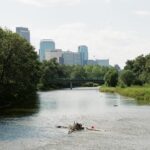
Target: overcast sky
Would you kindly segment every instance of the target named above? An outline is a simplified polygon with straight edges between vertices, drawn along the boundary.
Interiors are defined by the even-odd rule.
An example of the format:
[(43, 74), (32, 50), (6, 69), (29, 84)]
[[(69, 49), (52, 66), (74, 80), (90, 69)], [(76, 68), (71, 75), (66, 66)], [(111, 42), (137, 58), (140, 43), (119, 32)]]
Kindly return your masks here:
[(31, 42), (38, 52), (40, 40), (46, 38), (54, 40), (56, 44), (56, 48), (60, 48), (64, 50), (68, 50), (77, 51), (78, 45), (86, 44), (89, 48), (89, 55), (91, 59), (100, 58), (98, 59), (109, 58), (111, 65), (118, 64), (123, 67), (128, 59), (132, 59), (141, 54), (146, 54), (150, 53), (150, 0), (1, 0), (0, 9), (0, 27), (6, 27), (14, 31), (16, 26), (28, 27), (30, 31), (31, 35)]

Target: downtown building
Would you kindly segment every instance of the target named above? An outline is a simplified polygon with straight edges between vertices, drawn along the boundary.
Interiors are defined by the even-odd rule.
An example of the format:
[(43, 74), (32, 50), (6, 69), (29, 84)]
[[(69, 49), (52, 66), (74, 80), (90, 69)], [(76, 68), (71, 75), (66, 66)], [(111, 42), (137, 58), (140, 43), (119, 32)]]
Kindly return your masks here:
[(109, 65), (109, 59), (97, 59), (96, 62), (97, 65), (108, 67)]
[(45, 58), (44, 60), (48, 61), (54, 58), (56, 58), (56, 60), (59, 64), (70, 65), (81, 65), (81, 57), (80, 53), (76, 52), (68, 51), (63, 51), (60, 49), (54, 49), (56, 50), (46, 51), (45, 52)]
[(85, 45), (80, 45), (78, 48), (78, 53), (80, 53), (81, 61), (81, 65), (87, 65), (88, 59), (88, 47)]
[(22, 27), (16, 27), (16, 33), (18, 34), (29, 42), (30, 42), (30, 32), (28, 28)]
[(55, 42), (52, 40), (48, 39), (44, 39), (40, 41), (39, 57), (39, 58), (42, 63), (43, 61), (48, 59), (49, 55), (48, 53), (54, 51), (55, 51)]
[(63, 52), (62, 56), (63, 60), (63, 64), (66, 65), (81, 65), (81, 57), (80, 53), (76, 52), (68, 51), (64, 52)]
[(109, 59), (98, 59), (94, 60), (89, 60), (87, 61), (87, 65), (98, 65), (106, 67), (109, 67), (110, 66), (109, 61)]
[(62, 57), (63, 53), (61, 49), (57, 49), (50, 51), (46, 51), (45, 54), (45, 60), (47, 60), (47, 61), (52, 59), (55, 58), (56, 58), (57, 63), (62, 64), (63, 64), (63, 58)]

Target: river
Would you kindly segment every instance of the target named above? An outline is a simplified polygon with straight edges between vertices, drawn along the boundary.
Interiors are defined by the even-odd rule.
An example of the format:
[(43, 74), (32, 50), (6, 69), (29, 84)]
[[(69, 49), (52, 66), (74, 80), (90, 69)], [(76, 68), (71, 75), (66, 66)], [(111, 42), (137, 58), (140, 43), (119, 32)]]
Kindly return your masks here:
[[(52, 91), (48, 92), (38, 92), (39, 98), (39, 106), (36, 112), (32, 114), (28, 115), (23, 115), (19, 117), (4, 117), (0, 119), (0, 150), (111, 150), (150, 150), (150, 106), (139, 106), (136, 101), (130, 98), (124, 97), (117, 94), (113, 94), (103, 93), (99, 92), (98, 88), (75, 88), (72, 90), (68, 89)], [(58, 129), (54, 126), (59, 125), (70, 125), (75, 121), (79, 122), (88, 127), (95, 126), (95, 128), (102, 130), (100, 131), (86, 131), (75, 132), (69, 135), (67, 129)]]

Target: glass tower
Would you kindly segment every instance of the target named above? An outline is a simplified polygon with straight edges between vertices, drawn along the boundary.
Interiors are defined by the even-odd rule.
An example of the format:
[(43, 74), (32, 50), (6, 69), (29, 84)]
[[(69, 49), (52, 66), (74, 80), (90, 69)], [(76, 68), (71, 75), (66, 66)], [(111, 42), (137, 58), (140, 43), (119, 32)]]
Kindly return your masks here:
[(30, 42), (30, 32), (28, 28), (22, 27), (16, 27), (16, 33), (20, 35), (20, 36), (24, 38), (29, 42)]
[(88, 47), (84, 45), (82, 45), (78, 47), (78, 52), (80, 53), (81, 57), (81, 63), (82, 65), (86, 65), (88, 60)]
[(45, 40), (41, 40), (40, 45), (39, 55), (41, 63), (44, 59), (45, 61), (45, 56), (46, 52), (50, 52), (55, 50), (55, 42), (53, 40), (47, 39), (43, 39)]

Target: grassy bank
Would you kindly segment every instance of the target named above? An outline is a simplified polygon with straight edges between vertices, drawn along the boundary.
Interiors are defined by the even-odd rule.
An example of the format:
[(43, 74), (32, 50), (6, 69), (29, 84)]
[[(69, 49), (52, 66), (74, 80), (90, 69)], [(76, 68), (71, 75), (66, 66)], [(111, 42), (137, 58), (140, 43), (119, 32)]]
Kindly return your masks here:
[(112, 87), (106, 87), (104, 86), (100, 88), (100, 91), (103, 92), (115, 93), (119, 93), (121, 95), (134, 98), (138, 101), (139, 104), (150, 104), (150, 86), (138, 86), (138, 87), (136, 86), (123, 88), (117, 87), (116, 88)]

